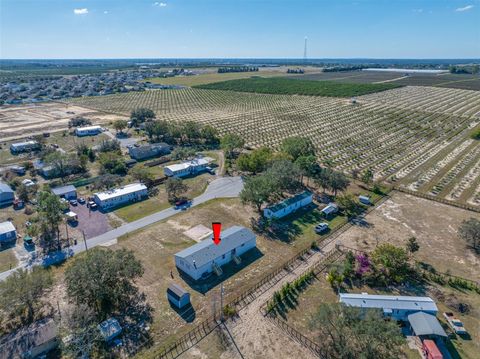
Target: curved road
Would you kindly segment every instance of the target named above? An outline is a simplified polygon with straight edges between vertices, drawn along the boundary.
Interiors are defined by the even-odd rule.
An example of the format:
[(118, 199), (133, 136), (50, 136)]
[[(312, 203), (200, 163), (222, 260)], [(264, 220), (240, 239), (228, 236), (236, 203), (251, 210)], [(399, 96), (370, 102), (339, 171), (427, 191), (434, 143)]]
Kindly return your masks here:
[[(87, 246), (89, 249), (96, 246), (104, 244), (126, 234), (140, 229), (170, 217), (182, 211), (171, 207), (166, 209), (121, 226), (96, 237), (91, 238), (86, 240), (86, 244), (81, 242), (74, 246), (70, 247), (70, 256), (84, 251)], [(194, 207), (213, 199), (218, 198), (231, 198), (238, 197), (243, 187), (243, 182), (241, 177), (220, 177), (211, 182), (203, 194), (193, 199), (189, 208)], [(30, 267), (25, 263), (16, 268), (0, 273), (0, 281), (6, 278), (17, 269)], [(50, 264), (52, 264), (60, 259), (64, 259), (64, 255), (51, 256)], [(31, 265), (39, 265), (44, 263), (45, 257), (36, 261)]]

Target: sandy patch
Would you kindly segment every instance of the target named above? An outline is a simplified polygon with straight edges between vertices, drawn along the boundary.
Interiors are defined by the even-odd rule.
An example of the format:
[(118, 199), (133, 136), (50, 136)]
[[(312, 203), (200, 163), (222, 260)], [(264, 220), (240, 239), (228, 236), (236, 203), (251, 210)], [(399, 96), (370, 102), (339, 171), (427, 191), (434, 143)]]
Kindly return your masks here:
[(184, 232), (182, 233), (193, 240), (197, 242), (199, 242), (206, 237), (212, 234), (213, 233), (211, 229), (201, 224), (195, 226)]

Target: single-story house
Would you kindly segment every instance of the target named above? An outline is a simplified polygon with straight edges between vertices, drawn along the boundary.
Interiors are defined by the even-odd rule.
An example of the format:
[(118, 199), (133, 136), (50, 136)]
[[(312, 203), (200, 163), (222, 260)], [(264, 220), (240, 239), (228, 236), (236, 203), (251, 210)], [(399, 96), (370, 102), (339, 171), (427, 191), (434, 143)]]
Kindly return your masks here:
[(138, 147), (133, 147), (135, 146), (129, 148), (129, 153), (130, 157), (136, 160), (142, 160), (158, 156), (169, 154), (171, 151), (171, 146), (165, 143), (158, 143), (152, 144), (142, 145)]
[(59, 339), (57, 333), (57, 328), (55, 322), (51, 319), (45, 319), (34, 323), (0, 339), (0, 359), (27, 358), (37, 358), (55, 349), (59, 344)]
[(111, 317), (98, 325), (98, 328), (102, 336), (106, 342), (110, 341), (122, 333), (122, 328), (117, 319)]
[(8, 185), (6, 183), (0, 182), (0, 206), (3, 206), (12, 204), (15, 198), (14, 192), (12, 188)]
[(281, 218), (286, 216), (296, 211), (301, 208), (306, 206), (312, 203), (313, 197), (312, 193), (308, 191), (305, 191), (301, 193), (287, 199), (272, 206), (266, 208), (263, 210), (265, 218)]
[(10, 146), (10, 150), (12, 154), (16, 154), (20, 153), (33, 151), (38, 150), (42, 147), (41, 146), (37, 141), (31, 140), (29, 141), (22, 142), (16, 143), (12, 143)]
[(76, 199), (77, 195), (76, 189), (75, 186), (71, 185), (65, 185), (67, 186), (63, 186), (52, 188), (51, 190), (54, 194), (62, 198), (64, 198), (68, 200), (72, 199)]
[(91, 126), (79, 127), (75, 129), (75, 134), (80, 137), (81, 136), (91, 136), (96, 135), (102, 132), (102, 130), (101, 126), (95, 125), (93, 126)]
[(180, 309), (181, 308), (190, 304), (190, 294), (186, 291), (180, 286), (174, 283), (173, 283), (171, 284), (170, 284), (167, 290), (167, 297), (170, 302), (176, 307)]
[(17, 165), (13, 165), (9, 167), (9, 169), (11, 172), (21, 176), (25, 175), (26, 171), (25, 167), (23, 166)]
[(337, 214), (339, 209), (337, 205), (334, 203), (329, 203), (326, 207), (321, 210), (322, 215), (326, 216), (324, 217), (326, 218), (330, 218)]
[(212, 240), (212, 238), (208, 238), (198, 243), (175, 254), (175, 263), (178, 269), (185, 273), (195, 280), (197, 280), (213, 272), (220, 274), (222, 273), (220, 267), (232, 261), (240, 263), (239, 256), (251, 249), (256, 247), (256, 237), (254, 233), (247, 228), (240, 226), (233, 226), (223, 231), (220, 236), (221, 240), (217, 246)]
[(435, 315), (434, 315), (421, 311), (408, 315), (407, 318), (413, 333), (417, 336), (423, 338), (433, 339), (438, 338), (447, 338), (447, 334), (439, 322)]
[(364, 195), (359, 195), (359, 202), (366, 205), (371, 205), (371, 201), (369, 197)]
[(207, 157), (202, 158), (197, 158), (192, 160), (177, 164), (170, 165), (164, 167), (164, 172), (166, 176), (171, 177), (184, 177), (189, 175), (193, 175), (206, 170), (208, 166), (214, 159)]
[(408, 315), (419, 312), (423, 312), (431, 314), (435, 316), (438, 311), (438, 309), (434, 301), (429, 297), (403, 296), (381, 295), (372, 295), (365, 293), (358, 294), (340, 293), (340, 302), (346, 305), (355, 307), (371, 309), (378, 309), (382, 310), (384, 316), (397, 320), (404, 321), (408, 321)]
[(6, 221), (0, 223), (0, 244), (13, 242), (15, 241), (17, 236), (16, 229), (12, 222), (8, 221)]
[(94, 195), (94, 201), (97, 205), (103, 209), (108, 209), (131, 202), (135, 202), (143, 200), (148, 197), (148, 189), (144, 184), (140, 183), (132, 183), (119, 188), (112, 189), (107, 191), (96, 193)]

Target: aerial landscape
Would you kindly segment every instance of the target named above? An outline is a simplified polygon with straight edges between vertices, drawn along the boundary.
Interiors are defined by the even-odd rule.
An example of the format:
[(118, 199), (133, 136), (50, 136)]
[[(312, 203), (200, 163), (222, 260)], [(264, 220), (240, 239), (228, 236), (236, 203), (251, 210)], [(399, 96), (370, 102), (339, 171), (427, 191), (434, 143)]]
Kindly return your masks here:
[(215, 358), (476, 359), (480, 350), (480, 26), (480, 2), (450, 0), (366, 1), (219, 1), (215, 0), (129, 1), (0, 0), (0, 359), (27, 358)]

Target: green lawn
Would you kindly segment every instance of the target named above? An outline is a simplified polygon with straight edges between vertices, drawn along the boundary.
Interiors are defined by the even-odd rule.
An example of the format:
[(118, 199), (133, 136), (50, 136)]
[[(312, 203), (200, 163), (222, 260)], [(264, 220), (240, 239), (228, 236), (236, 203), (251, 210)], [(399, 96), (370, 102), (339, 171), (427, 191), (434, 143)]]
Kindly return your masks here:
[(196, 88), (215, 90), (219, 90), (273, 94), (296, 95), (324, 96), (335, 97), (349, 97), (362, 95), (396, 88), (401, 86), (392, 83), (372, 84), (343, 83), (328, 81), (297, 80), (285, 78), (251, 78), (247, 79), (241, 79), (194, 86)]

